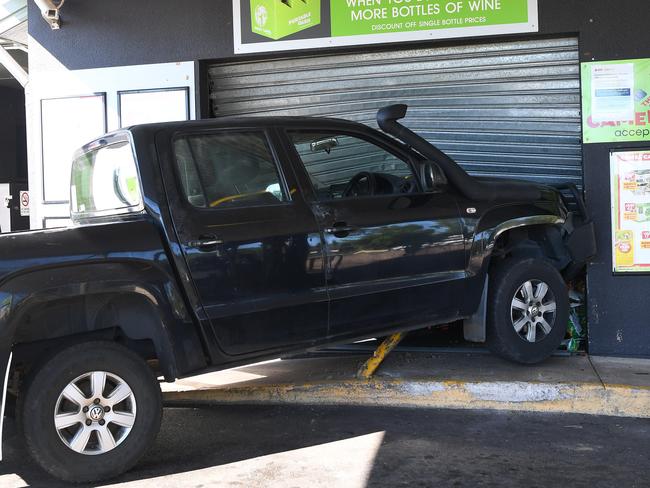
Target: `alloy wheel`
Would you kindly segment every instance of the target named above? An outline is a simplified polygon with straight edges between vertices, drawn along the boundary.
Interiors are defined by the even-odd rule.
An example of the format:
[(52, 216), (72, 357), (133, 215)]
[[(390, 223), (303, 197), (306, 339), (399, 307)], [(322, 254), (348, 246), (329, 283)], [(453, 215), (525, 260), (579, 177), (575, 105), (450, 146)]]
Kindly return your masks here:
[(511, 303), (511, 316), (512, 326), (521, 339), (534, 344), (544, 339), (551, 331), (555, 324), (556, 310), (556, 301), (553, 293), (545, 282), (538, 280), (528, 280), (519, 287), (514, 296)]
[(70, 382), (59, 395), (54, 412), (54, 426), (60, 438), (67, 447), (80, 454), (89, 455), (103, 454), (112, 450), (126, 439), (134, 426), (136, 415), (136, 400), (131, 388), (123, 379), (114, 374), (102, 371), (93, 371), (82, 375)]

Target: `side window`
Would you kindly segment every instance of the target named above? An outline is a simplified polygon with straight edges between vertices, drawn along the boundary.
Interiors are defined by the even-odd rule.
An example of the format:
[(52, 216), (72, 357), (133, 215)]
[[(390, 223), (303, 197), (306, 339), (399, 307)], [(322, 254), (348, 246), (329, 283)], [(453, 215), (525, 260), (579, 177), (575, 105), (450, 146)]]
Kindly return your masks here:
[(225, 132), (221, 133), (188, 134), (176, 137), (173, 143), (179, 178), (188, 201), (197, 208), (223, 208), (279, 204), (289, 200), (281, 182), (278, 170), (264, 133), (260, 132), (248, 132), (242, 133)]
[(72, 165), (71, 194), (71, 200), (70, 209), (73, 220), (86, 219), (101, 216), (122, 214), (141, 210), (142, 204), (142, 197), (140, 187), (140, 181), (132, 146), (126, 139), (83, 153), (79, 152)]
[(391, 153), (378, 146), (363, 139), (345, 134), (314, 132), (293, 131), (288, 134), (298, 153), (309, 175), (319, 200), (328, 200), (340, 198), (411, 193), (419, 191), (419, 184), (409, 164)]

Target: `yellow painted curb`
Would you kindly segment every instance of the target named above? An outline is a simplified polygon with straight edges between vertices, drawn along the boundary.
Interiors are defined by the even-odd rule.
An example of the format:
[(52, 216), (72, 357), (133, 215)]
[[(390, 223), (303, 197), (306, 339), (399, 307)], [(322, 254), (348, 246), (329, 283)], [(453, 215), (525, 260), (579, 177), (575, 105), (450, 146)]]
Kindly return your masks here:
[(298, 384), (263, 385), (243, 387), (228, 387), (163, 393), (165, 402), (176, 405), (189, 404), (254, 404), (258, 403), (281, 404), (303, 404), (412, 407), (463, 409), (486, 409), (554, 413), (572, 413), (626, 417), (650, 418), (650, 389), (630, 386), (593, 384), (562, 384), (519, 382), (486, 382), (426, 381), (373, 379), (365, 381), (359, 380)]

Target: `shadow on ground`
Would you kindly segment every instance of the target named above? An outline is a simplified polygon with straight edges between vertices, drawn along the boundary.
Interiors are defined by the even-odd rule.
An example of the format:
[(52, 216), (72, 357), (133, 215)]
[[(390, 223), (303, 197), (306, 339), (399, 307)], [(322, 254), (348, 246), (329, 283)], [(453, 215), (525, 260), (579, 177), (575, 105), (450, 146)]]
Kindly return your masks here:
[[(229, 406), (196, 408), (166, 408), (161, 432), (154, 447), (131, 472), (106, 484), (125, 483), (129, 486), (145, 487), (188, 486), (188, 476), (192, 475), (190, 486), (306, 486), (298, 480), (312, 480), (308, 485), (349, 488), (356, 486), (448, 486), (577, 487), (644, 486), (650, 478), (650, 466), (647, 462), (650, 446), (650, 421), (644, 420), (572, 415), (551, 415), (516, 413), (385, 408), (282, 406)], [(25, 482), (9, 486), (70, 486), (52, 480), (29, 459), (12, 422), (8, 422), (4, 451), (5, 459), (0, 465), (0, 476), (13, 481), (18, 476)], [(323, 452), (327, 460), (294, 455), (294, 450), (331, 444), (336, 447)], [(376, 449), (335, 443), (357, 438), (378, 439)], [(284, 457), (265, 458), (256, 466), (256, 458), (284, 453)]]

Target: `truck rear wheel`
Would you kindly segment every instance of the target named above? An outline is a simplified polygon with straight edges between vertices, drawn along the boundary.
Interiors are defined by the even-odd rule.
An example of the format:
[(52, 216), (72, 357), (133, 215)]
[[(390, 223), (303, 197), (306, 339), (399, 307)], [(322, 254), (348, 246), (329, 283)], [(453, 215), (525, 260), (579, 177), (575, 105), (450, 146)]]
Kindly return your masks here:
[(159, 430), (162, 412), (161, 392), (156, 380), (145, 361), (128, 349), (116, 343), (104, 342), (88, 342), (67, 347), (50, 358), (28, 380), (25, 394), (21, 402), (20, 419), (29, 452), (41, 467), (57, 478), (73, 482), (89, 482), (113, 477), (131, 468), (152, 444)]
[(523, 258), (513, 258), (496, 265), (491, 273), (490, 279), (487, 321), (487, 345), (493, 353), (511, 361), (526, 364), (538, 363), (549, 357), (560, 345), (565, 335), (569, 309), (568, 293), (566, 285), (558, 271), (550, 264), (541, 259)]

